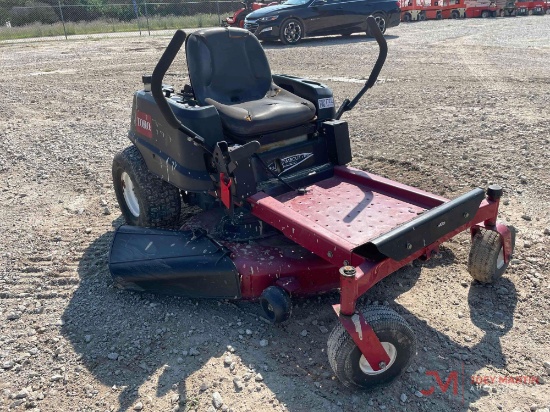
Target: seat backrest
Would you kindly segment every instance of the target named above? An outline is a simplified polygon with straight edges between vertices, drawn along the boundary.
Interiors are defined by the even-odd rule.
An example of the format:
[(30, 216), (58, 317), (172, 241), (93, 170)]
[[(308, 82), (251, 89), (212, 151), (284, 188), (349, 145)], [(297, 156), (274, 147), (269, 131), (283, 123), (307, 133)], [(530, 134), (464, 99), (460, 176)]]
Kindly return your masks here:
[(256, 37), (246, 30), (238, 28), (216, 28), (197, 31), (189, 35), (186, 41), (186, 52), (190, 81), (197, 101), (201, 104), (206, 104), (204, 99), (209, 98), (226, 105), (261, 99), (265, 96), (271, 85), (272, 79), (271, 71), (263, 49)]

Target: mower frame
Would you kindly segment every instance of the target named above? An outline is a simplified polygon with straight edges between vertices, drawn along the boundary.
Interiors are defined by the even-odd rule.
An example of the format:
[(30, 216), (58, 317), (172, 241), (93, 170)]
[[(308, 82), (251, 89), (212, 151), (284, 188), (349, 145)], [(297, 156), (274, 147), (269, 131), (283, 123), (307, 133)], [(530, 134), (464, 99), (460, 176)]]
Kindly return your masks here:
[[(373, 330), (356, 308), (356, 301), (379, 281), (418, 258), (428, 260), (438, 252), (439, 245), (465, 230), (470, 229), (473, 237), (482, 228), (498, 232), (502, 240), (505, 264), (509, 262), (512, 249), (511, 233), (507, 226), (496, 222), (502, 189), (495, 184), (487, 190), (487, 198), (482, 200), (483, 189), (476, 189), (452, 201), (381, 177), (339, 165), (335, 169), (335, 178), (342, 177), (337, 187), (347, 180), (387, 197), (385, 207), (391, 213), (382, 213), (380, 218), (384, 220), (397, 219), (397, 214), (391, 212), (393, 203), (421, 206), (425, 213), (375, 238), (362, 237), (366, 244), (360, 245), (343, 239), (346, 223), (341, 220), (335, 225), (333, 216), (329, 216), (331, 227), (325, 228), (325, 221), (320, 217), (314, 221), (308, 214), (310, 206), (296, 208), (297, 204), (316, 204), (314, 196), (312, 203), (302, 198), (308, 194), (295, 198), (294, 210), (273, 197), (260, 193), (252, 196), (247, 200), (253, 205), (252, 214), (279, 230), (287, 237), (331, 263), (340, 266), (340, 303), (333, 307), (339, 319), (375, 372), (389, 363), (387, 355)], [(433, 240), (426, 232), (436, 226), (441, 228), (461, 220), (456, 219), (457, 211), (465, 222)], [(326, 202), (327, 194), (337, 197), (342, 203), (346, 200), (342, 191), (329, 190), (322, 193)], [(423, 231), (424, 235), (419, 237), (428, 243), (423, 246), (413, 244)], [(383, 250), (388, 256), (383, 255), (378, 249)], [(385, 200), (372, 197), (379, 202)], [(278, 196), (283, 199), (290, 196)]]
[[(221, 261), (225, 266), (220, 272), (234, 288), (240, 288), (233, 298), (254, 299), (260, 296), (259, 291), (276, 287), (287, 295), (312, 293), (340, 288), (340, 303), (332, 305), (338, 319), (374, 372), (390, 369), (392, 362), (374, 328), (357, 308), (357, 300), (379, 281), (416, 259), (429, 259), (437, 253), (441, 244), (461, 232), (470, 229), (472, 239), (483, 229), (498, 233), (505, 265), (509, 263), (513, 249), (513, 235), (508, 227), (496, 221), (503, 189), (493, 184), (485, 191), (479, 187), (452, 200), (344, 165), (352, 161), (347, 123), (339, 120), (344, 113), (352, 109), (368, 89), (374, 86), (387, 54), (387, 44), (372, 15), (367, 22), (380, 47), (379, 56), (365, 85), (352, 100), (345, 99), (337, 111), (314, 127), (312, 138), (324, 137), (330, 163), (282, 176), (284, 169), (276, 177), (287, 186), (285, 190), (262, 190), (252, 175), (250, 161), (261, 148), (260, 139), (230, 146), (226, 141), (209, 141), (181, 122), (171, 109), (167, 99), (172, 92), (163, 87), (162, 79), (185, 41), (186, 34), (178, 29), (154, 70), (153, 75), (147, 78), (159, 114), (170, 127), (182, 133), (188, 141), (211, 156), (210, 176), (216, 189), (201, 194), (219, 199), (219, 207), (211, 212), (226, 214), (233, 222), (243, 210), (261, 226), (265, 223), (304, 249), (288, 268), (273, 274), (267, 265), (247, 276), (242, 269), (252, 269), (251, 264), (263, 252), (259, 246), (253, 253), (243, 252), (246, 248), (235, 239), (213, 239), (204, 231), (196, 234), (189, 223), (185, 228), (189, 231), (164, 235), (161, 231), (144, 229), (143, 235), (165, 238), (158, 243), (162, 249), (171, 249), (165, 245), (194, 243), (205, 257), (190, 252), (180, 259), (171, 252), (150, 259), (151, 265), (145, 264), (144, 254), (153, 242), (131, 244), (125, 240), (139, 233), (122, 229), (115, 237), (111, 251), (111, 274), (117, 264), (125, 274), (141, 276), (141, 280), (152, 282), (184, 274), (189, 285), (207, 281), (200, 267), (211, 263), (213, 269)], [(193, 222), (202, 229), (212, 227), (210, 211), (205, 210)], [(156, 277), (147, 272), (162, 260), (163, 273)], [(285, 263), (285, 256), (268, 256), (279, 265)], [(133, 253), (131, 265), (126, 265), (126, 249)], [(126, 235), (115, 248), (118, 234)], [(180, 190), (194, 190), (175, 185)], [(212, 285), (217, 278), (209, 279)]]

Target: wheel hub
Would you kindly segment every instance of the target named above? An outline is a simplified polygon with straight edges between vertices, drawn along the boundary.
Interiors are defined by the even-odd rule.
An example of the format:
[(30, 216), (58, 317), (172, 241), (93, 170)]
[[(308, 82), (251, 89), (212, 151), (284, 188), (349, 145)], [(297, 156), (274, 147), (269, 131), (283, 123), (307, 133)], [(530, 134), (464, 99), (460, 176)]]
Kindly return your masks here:
[(382, 373), (388, 370), (394, 363), (397, 356), (397, 351), (395, 347), (392, 343), (388, 342), (380, 342), (386, 352), (390, 360), (386, 366), (382, 361), (379, 367), (380, 369), (376, 371), (374, 370), (362, 354), (359, 363), (361, 371), (367, 375), (377, 375)]
[(381, 32), (384, 33), (385, 31), (385, 25), (386, 27), (385, 19), (379, 16), (378, 16), (374, 18)]
[(504, 255), (504, 251), (502, 247), (501, 247), (496, 261), (496, 265), (497, 269), (501, 269), (504, 265), (505, 264)]
[(293, 23), (289, 23), (285, 29), (285, 36), (288, 42), (292, 43), (298, 41), (301, 35), (301, 29), (297, 24)]
[(138, 200), (134, 190), (134, 185), (129, 175), (124, 171), (121, 176), (123, 192), (124, 199), (127, 206), (134, 217), (139, 217), (140, 213), (140, 209)]

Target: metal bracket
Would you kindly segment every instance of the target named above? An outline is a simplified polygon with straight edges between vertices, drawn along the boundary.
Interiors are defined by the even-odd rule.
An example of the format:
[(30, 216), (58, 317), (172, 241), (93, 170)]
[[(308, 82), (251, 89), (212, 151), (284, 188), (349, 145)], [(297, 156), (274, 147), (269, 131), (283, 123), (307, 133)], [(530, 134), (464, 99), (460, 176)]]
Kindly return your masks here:
[(300, 284), (297, 278), (292, 276), (293, 277), (287, 277), (278, 279), (275, 283), (286, 291), (291, 294), (294, 293), (300, 289)]
[(512, 238), (512, 234), (508, 226), (504, 224), (497, 222), (494, 226), (483, 223), (478, 224), (470, 228), (472, 239), (478, 231), (482, 228), (487, 230), (491, 230), (496, 232), (499, 234), (502, 241), (504, 255), (504, 259), (505, 263), (509, 263), (513, 251)]
[(232, 179), (227, 176), (223, 173), (220, 173), (220, 192), (221, 190), (220, 196), (222, 203), (226, 206), (227, 210), (232, 208), (232, 197), (231, 193)]
[(340, 314), (340, 304), (334, 304), (333, 308), (340, 321), (374, 371), (378, 371), (383, 369), (389, 364), (390, 359), (380, 341), (370, 325), (365, 320), (361, 313), (357, 312), (350, 316)]

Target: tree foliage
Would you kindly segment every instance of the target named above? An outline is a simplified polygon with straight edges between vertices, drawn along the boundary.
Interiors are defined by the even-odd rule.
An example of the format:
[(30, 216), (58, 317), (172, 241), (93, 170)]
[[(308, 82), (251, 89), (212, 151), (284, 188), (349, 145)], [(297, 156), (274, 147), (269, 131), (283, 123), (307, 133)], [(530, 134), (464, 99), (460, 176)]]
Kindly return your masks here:
[(150, 0), (155, 4), (147, 4), (145, 0), (135, 0), (136, 4), (131, 0), (0, 0), (0, 24), (10, 20), (13, 26), (18, 26), (36, 23), (50, 24), (60, 21), (62, 12), (64, 21), (78, 22), (83, 21), (91, 21), (99, 19), (127, 21), (143, 16), (184, 16), (202, 13), (216, 14), (221, 7), (214, 2), (206, 0)]

